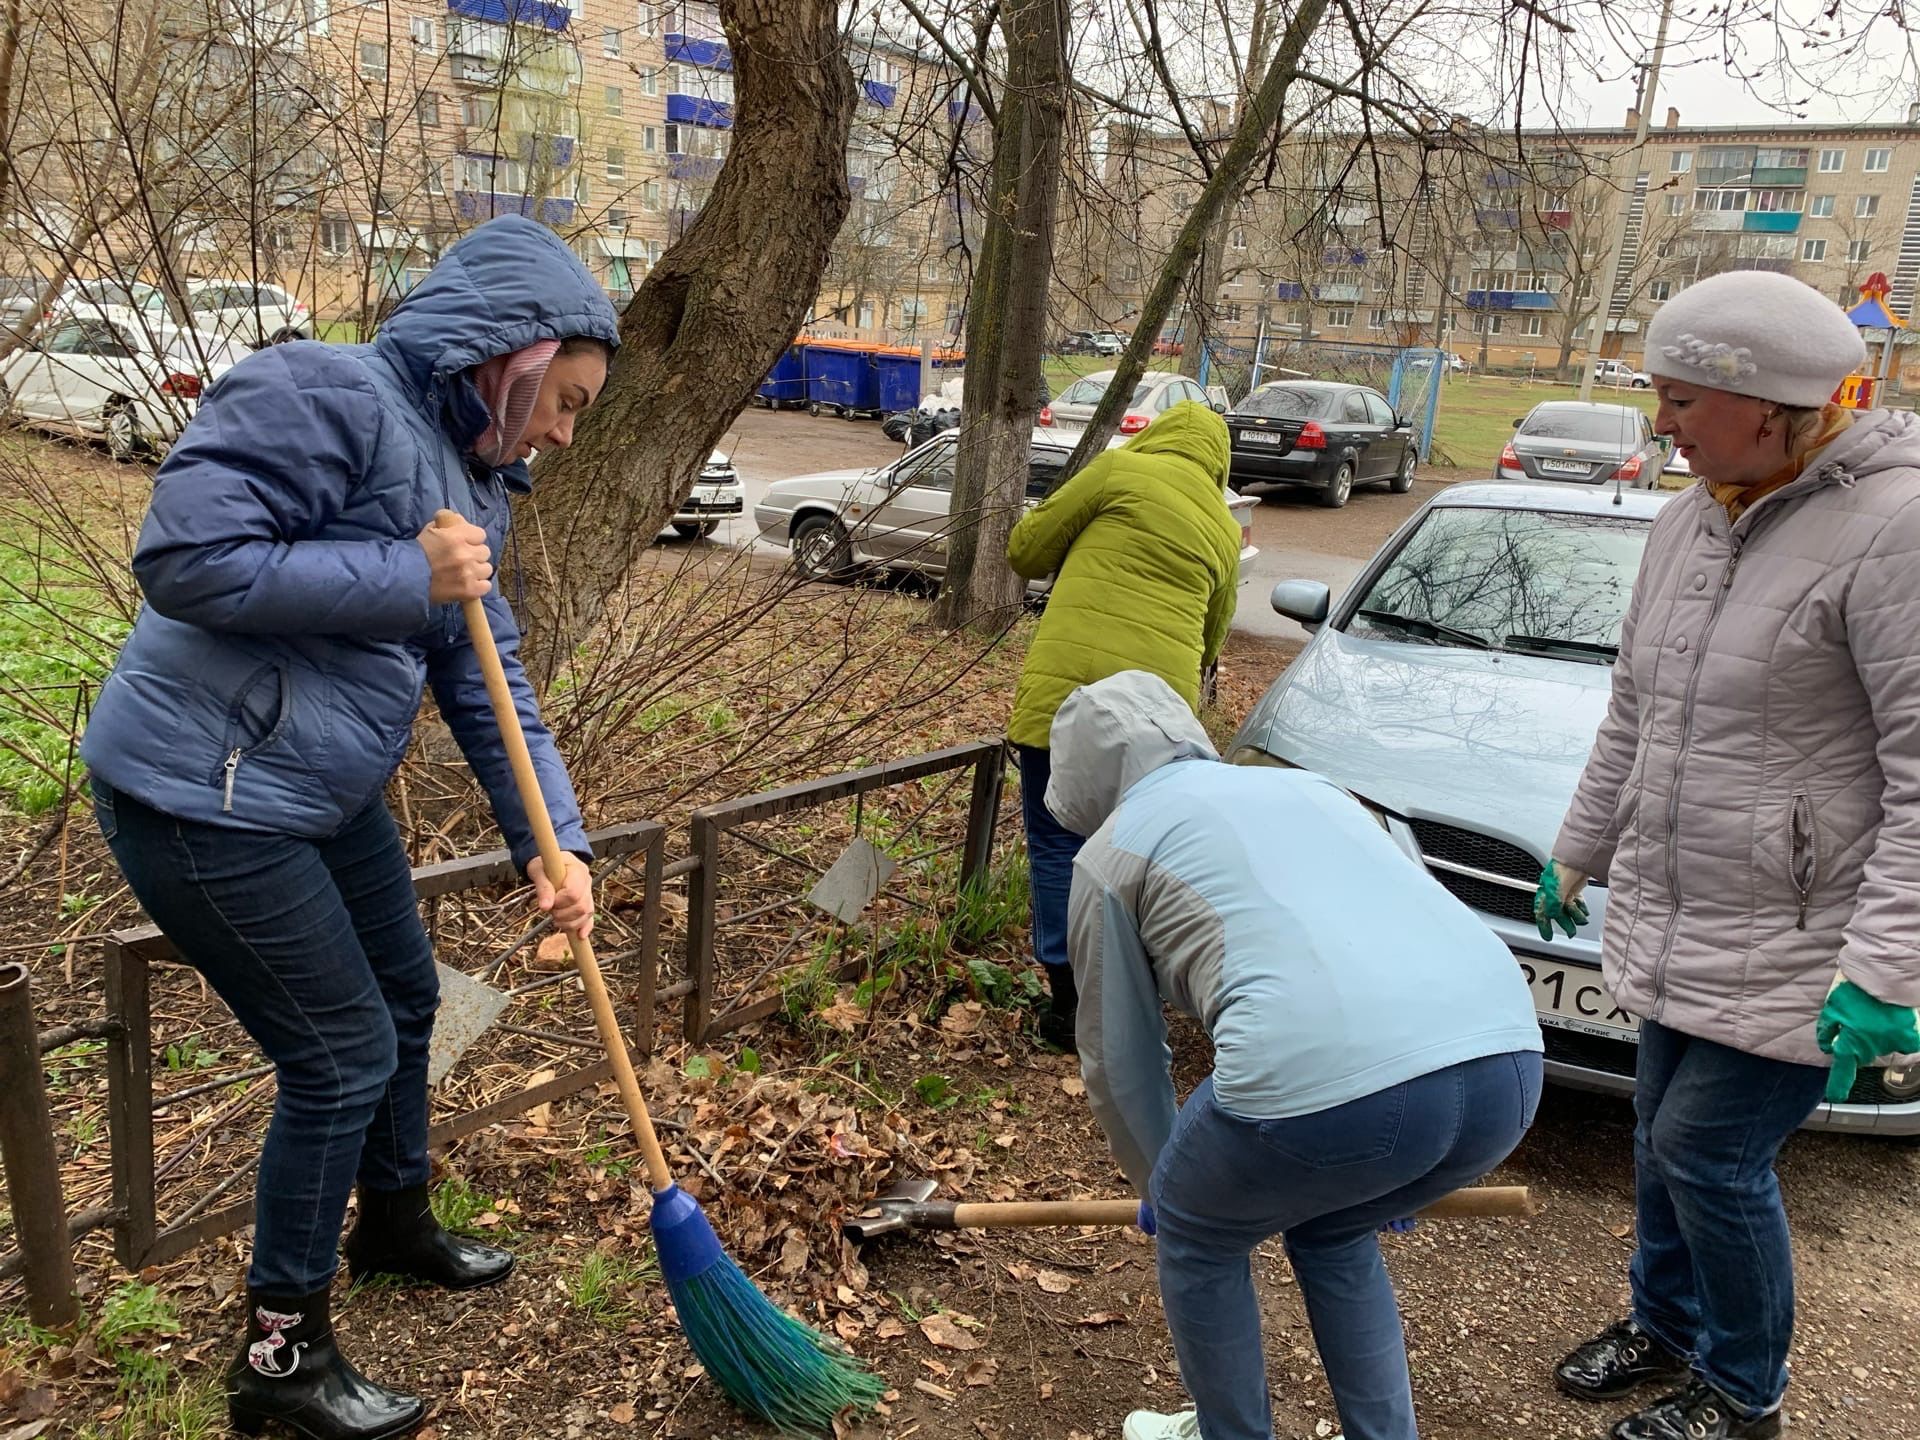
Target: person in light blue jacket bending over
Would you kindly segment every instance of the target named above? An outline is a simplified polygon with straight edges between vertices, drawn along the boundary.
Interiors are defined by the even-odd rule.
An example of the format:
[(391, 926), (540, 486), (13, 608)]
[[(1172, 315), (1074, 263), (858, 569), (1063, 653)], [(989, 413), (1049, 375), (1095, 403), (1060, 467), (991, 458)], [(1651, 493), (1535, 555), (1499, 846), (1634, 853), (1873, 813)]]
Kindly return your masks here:
[[(1125, 1422), (1124, 1440), (1271, 1440), (1272, 1425), (1250, 1252), (1279, 1233), (1291, 1259), (1347, 1440), (1416, 1440), (1404, 1336), (1376, 1231), (1487, 1173), (1510, 1153), (1530, 1124), (1540, 1095), (1542, 1043), (1528, 987), (1507, 949), (1343, 791), (1309, 771), (1223, 765), (1185, 702), (1159, 677), (1131, 670), (1074, 691), (1053, 719), (1048, 807), (1063, 825), (1090, 838), (1074, 863), (1068, 946), (1080, 998), (1076, 1034), (1088, 1098), (1119, 1164), (1142, 1198), (1141, 1227), (1158, 1237), (1158, 1280), (1183, 1379), (1197, 1410), (1174, 1416), (1135, 1411)], [(1200, 1019), (1212, 1037), (1216, 1068), (1177, 1111), (1162, 1001)]]

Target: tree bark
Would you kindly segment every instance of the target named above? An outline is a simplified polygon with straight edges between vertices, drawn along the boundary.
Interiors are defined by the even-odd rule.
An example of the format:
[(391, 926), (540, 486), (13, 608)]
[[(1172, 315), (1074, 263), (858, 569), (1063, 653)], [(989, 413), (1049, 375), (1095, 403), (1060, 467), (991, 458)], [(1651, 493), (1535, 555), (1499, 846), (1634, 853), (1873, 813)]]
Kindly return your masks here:
[(858, 89), (844, 55), (835, 0), (720, 0), (721, 19), (731, 51), (736, 97), (730, 149), (709, 198), (683, 237), (662, 256), (621, 317), (621, 350), (612, 375), (569, 450), (540, 459), (534, 494), (516, 503), (527, 615), (526, 659), (536, 687), (550, 682), (558, 662), (587, 637), (611, 595), (687, 493), (705, 459), (797, 331), (815, 298), (833, 240), (851, 207), (846, 152)]
[(1117, 363), (1115, 377), (1103, 396), (1065, 471), (1072, 474), (1102, 452), (1115, 431), (1122, 411), (1144, 371), (1153, 344), (1180, 289), (1199, 256), (1210, 232), (1239, 196), (1268, 133), (1277, 124), (1288, 88), (1297, 73), (1302, 53), (1327, 10), (1329, 0), (1304, 0), (1290, 17), (1258, 90), (1251, 96), (1226, 151), (1183, 226), (1152, 289), (1144, 303), (1129, 344)]
[(1183, 347), (1178, 367), (1181, 373), (1197, 381), (1201, 375), (1203, 358), (1217, 331), (1227, 241), (1232, 219), (1230, 209), (1223, 206), (1219, 220), (1209, 231), (1203, 244), (1189, 294), (1188, 313), (1191, 319), (1182, 336)]
[(1024, 508), (1034, 422), (1043, 381), (1042, 352), (1069, 85), (1066, 0), (1009, 0), (1002, 19), (1008, 82), (998, 110), (983, 246), (968, 306), (963, 425), (958, 443), (946, 571), (937, 612), (938, 622), (950, 628), (996, 626), (1024, 600), (1025, 583), (1005, 562), (1008, 535)]

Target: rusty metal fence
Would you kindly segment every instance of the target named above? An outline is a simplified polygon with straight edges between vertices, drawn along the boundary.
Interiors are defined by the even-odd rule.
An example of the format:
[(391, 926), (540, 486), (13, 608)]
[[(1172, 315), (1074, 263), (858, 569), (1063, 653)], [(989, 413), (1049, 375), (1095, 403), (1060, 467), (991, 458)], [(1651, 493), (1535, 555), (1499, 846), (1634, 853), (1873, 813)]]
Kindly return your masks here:
[[(903, 914), (932, 912), (940, 889), (957, 895), (989, 873), (1005, 772), (1005, 745), (997, 740), (965, 744), (698, 809), (689, 818), (690, 855), (668, 862), (665, 827), (651, 820), (593, 832), (598, 891), (625, 875), (627, 906), (600, 905), (602, 932), (618, 936), (601, 963), (629, 1015), (634, 1049), (650, 1054), (659, 1028), (658, 1004), (680, 999), (683, 1038), (699, 1045), (777, 1012), (785, 993), (755, 989), (779, 973), (783, 951), (753, 954), (747, 979), (726, 940), (782, 912), (799, 911), (788, 949), (819, 924), (849, 928), (850, 914), (820, 918), (822, 876), (871, 839), (883, 792), (907, 792), (913, 803), (889, 812), (881, 881), (860, 892), (856, 908)], [(0, 1256), (0, 1281), (24, 1274), (34, 1322), (59, 1325), (74, 1318), (72, 1246), (90, 1233), (110, 1229), (116, 1262), (137, 1272), (250, 1223), (257, 1145), (210, 1184), (182, 1188), (213, 1153), (221, 1131), (253, 1137), (244, 1120), (270, 1098), (272, 1067), (261, 1061), (160, 1093), (155, 1084), (156, 1043), (155, 976), (182, 987), (198, 982), (164, 935), (149, 927), (113, 934), (104, 943), (105, 1013), (36, 1033), (24, 968), (0, 969), (0, 1132), (17, 1248)], [(42, 1055), (79, 1040), (105, 1041), (110, 1184), (108, 1200), (67, 1214), (44, 1082)], [(526, 1085), (524, 1056), (492, 1054), (505, 1091), (439, 1115), (429, 1142), (440, 1144), (597, 1085), (612, 1073), (591, 1030), (577, 1034), (509, 1017), (492, 1024), (492, 1044), (525, 1043), (553, 1065)], [(497, 909), (468, 914), (465, 901), (477, 891), (519, 882), (505, 850), (415, 869), (413, 878), (437, 955), (473, 958), (472, 937), (497, 926)], [(687, 887), (683, 964), (677, 977), (661, 984), (662, 886), (680, 881)], [(753, 831), (765, 822), (850, 802), (851, 812), (831, 817), (804, 847), (768, 843)], [(472, 967), (490, 985), (526, 962), (549, 926), (543, 918)], [(546, 974), (532, 968), (504, 994), (537, 1010), (574, 976), (568, 965)], [(876, 921), (873, 945), (848, 948), (818, 974), (830, 984), (856, 978), (884, 953)], [(156, 1116), (187, 1112), (195, 1119), (164, 1155), (156, 1142)], [(767, 899), (722, 909), (730, 872)], [(938, 808), (964, 781), (967, 801), (959, 833)]]

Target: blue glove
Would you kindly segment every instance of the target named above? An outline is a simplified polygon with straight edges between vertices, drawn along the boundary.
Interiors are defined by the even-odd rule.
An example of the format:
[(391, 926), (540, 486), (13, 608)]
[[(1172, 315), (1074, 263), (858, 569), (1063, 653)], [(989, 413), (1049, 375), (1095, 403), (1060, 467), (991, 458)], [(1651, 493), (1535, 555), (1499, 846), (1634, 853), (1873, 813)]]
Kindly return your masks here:
[(1154, 1212), (1150, 1203), (1143, 1200), (1139, 1205), (1136, 1221), (1138, 1228), (1150, 1237), (1157, 1236), (1157, 1224)]
[(1414, 1218), (1409, 1217), (1388, 1221), (1379, 1227), (1380, 1233), (1390, 1233), (1401, 1234), (1410, 1232), (1415, 1228), (1416, 1222)]

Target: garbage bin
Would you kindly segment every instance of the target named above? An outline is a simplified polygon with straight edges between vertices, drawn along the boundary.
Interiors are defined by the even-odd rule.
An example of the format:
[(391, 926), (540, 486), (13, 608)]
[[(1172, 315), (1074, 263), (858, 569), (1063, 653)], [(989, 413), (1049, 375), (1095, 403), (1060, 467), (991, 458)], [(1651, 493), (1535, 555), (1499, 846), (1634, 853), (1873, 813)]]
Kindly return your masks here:
[(803, 360), (808, 410), (816, 415), (830, 410), (846, 418), (877, 414), (879, 410), (878, 374), (870, 347), (811, 343), (804, 347)]
[(771, 409), (778, 410), (790, 407), (799, 408), (806, 404), (806, 383), (804, 365), (804, 347), (796, 344), (789, 347), (776, 362), (756, 391), (756, 398)]
[(921, 400), (921, 358), (917, 351), (898, 349), (876, 351), (874, 357), (877, 376), (879, 409), (884, 413), (915, 409)]

